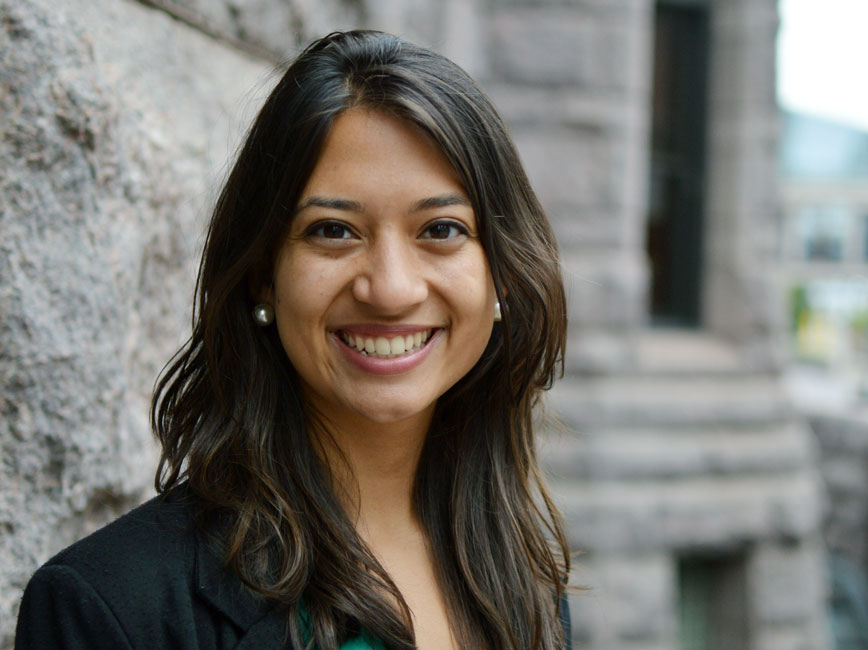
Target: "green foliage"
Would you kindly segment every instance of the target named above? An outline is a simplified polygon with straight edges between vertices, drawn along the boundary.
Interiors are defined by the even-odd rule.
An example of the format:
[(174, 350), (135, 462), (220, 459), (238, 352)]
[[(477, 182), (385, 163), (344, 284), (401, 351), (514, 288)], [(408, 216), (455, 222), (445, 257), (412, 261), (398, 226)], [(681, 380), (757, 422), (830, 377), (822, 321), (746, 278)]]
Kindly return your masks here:
[(811, 310), (808, 294), (807, 290), (803, 284), (791, 286), (789, 303), (790, 307), (790, 328), (793, 333), (797, 332), (801, 323), (805, 320)]

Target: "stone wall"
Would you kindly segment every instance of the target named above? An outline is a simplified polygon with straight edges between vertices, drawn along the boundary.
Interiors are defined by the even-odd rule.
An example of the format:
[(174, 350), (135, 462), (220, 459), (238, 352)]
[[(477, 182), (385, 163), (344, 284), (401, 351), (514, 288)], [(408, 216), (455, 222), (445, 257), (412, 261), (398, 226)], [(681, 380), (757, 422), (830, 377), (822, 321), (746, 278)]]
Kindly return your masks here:
[[(820, 528), (821, 492), (810, 434), (784, 393), (777, 368), (781, 310), (773, 270), (776, 241), (774, 42), (777, 19), (775, 0), (709, 0), (711, 23), (707, 185), (702, 328), (696, 331), (646, 330), (646, 270), (644, 238), (654, 2), (512, 2), (493, 12), (494, 94), (507, 114), (536, 185), (556, 224), (571, 288), (571, 349), (567, 376), (551, 393), (552, 410), (561, 423), (547, 439), (543, 455), (568, 521), (571, 544), (580, 551), (575, 580), (591, 589), (573, 599), (574, 635), (580, 646), (600, 650), (661, 650), (679, 647), (684, 606), (691, 606), (687, 585), (696, 566), (713, 569), (707, 577), (708, 615), (732, 623), (708, 643), (737, 650), (826, 649), (829, 642), (824, 618), (825, 576)], [(549, 35), (523, 42), (520, 35)]]
[(263, 94), (269, 67), (143, 4), (107, 0), (16, 0), (0, 2), (0, 114), (3, 135), (0, 145), (0, 441), (0, 647), (9, 647), (20, 593), (32, 570), (55, 552), (148, 495), (156, 456), (147, 421), (149, 394), (158, 371), (188, 332), (194, 273), (203, 217), (251, 107)]
[(868, 646), (868, 499), (868, 420), (865, 409), (852, 405), (849, 413), (812, 413), (809, 418), (819, 447), (821, 471), (826, 490), (823, 532), (824, 540), (828, 555), (828, 572), (830, 580), (830, 621), (839, 650), (855, 650)]
[(562, 252), (571, 326), (568, 366), (570, 373), (601, 372), (627, 367), (632, 363), (635, 336), (646, 320), (645, 301), (647, 278), (644, 249), (644, 224), (648, 163), (653, 3), (648, 0), (619, 0), (611, 2), (540, 2), (513, 0), (489, 5), (487, 40), (490, 66), (485, 85), (510, 125), (531, 179), (553, 222)]
[(778, 221), (777, 158), (778, 115), (775, 96), (775, 46), (778, 23), (776, 2), (748, 0), (714, 0), (712, 15), (712, 55), (707, 146), (708, 175), (707, 222), (705, 242), (703, 321), (710, 330), (735, 342), (747, 351), (746, 360), (757, 367), (779, 367), (783, 358), (783, 295), (776, 283), (777, 254), (780, 234)]
[(812, 414), (810, 418), (812, 428), (817, 440), (820, 454), (820, 467), (826, 490), (826, 500), (824, 530), (826, 546), (831, 553), (847, 558), (853, 565), (861, 567), (864, 575), (868, 579), (868, 479), (868, 419), (854, 415), (828, 415)]

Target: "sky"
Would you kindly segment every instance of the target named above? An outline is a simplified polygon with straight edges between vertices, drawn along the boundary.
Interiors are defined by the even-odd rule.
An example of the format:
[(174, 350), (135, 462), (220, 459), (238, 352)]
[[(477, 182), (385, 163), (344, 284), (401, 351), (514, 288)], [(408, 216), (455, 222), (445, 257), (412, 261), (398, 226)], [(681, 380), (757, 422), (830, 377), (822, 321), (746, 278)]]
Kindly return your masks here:
[(778, 99), (782, 107), (845, 123), (868, 131), (868, 0), (780, 0), (780, 28), (777, 45), (778, 65)]

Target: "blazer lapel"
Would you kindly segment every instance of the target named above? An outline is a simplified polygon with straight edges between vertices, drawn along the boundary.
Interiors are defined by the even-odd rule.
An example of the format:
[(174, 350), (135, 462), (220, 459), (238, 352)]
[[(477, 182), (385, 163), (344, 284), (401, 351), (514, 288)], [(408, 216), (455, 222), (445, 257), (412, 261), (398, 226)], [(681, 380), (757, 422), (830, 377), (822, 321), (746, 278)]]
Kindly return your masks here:
[(236, 650), (291, 650), (292, 646), (288, 639), (286, 632), (285, 615), (258, 595), (246, 588), (236, 576), (222, 566), (218, 558), (209, 548), (206, 542), (197, 533), (196, 546), (196, 564), (194, 572), (195, 588), (198, 595), (244, 631)]
[(273, 609), (252, 625), (244, 635), (235, 650), (258, 650), (273, 649), (290, 650), (294, 648), (288, 637), (285, 616), (283, 612)]

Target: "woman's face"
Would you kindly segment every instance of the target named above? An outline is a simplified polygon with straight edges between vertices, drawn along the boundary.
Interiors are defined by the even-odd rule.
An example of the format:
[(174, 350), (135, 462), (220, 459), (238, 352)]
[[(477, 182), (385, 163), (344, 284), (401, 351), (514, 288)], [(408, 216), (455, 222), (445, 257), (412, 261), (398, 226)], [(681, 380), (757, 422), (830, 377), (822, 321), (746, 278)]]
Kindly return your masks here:
[(398, 423), (418, 418), (427, 425), (437, 399), (471, 369), (483, 352), (491, 334), (496, 296), (487, 261), (479, 239), (476, 217), (458, 176), (434, 143), (408, 123), (382, 112), (358, 108), (346, 110), (335, 120), (317, 164), (301, 196), (288, 237), (278, 255), (272, 285), (265, 298), (274, 304), (275, 320), (284, 349), (302, 381), (306, 397), (319, 412), (336, 421), (366, 420), (381, 423)]

